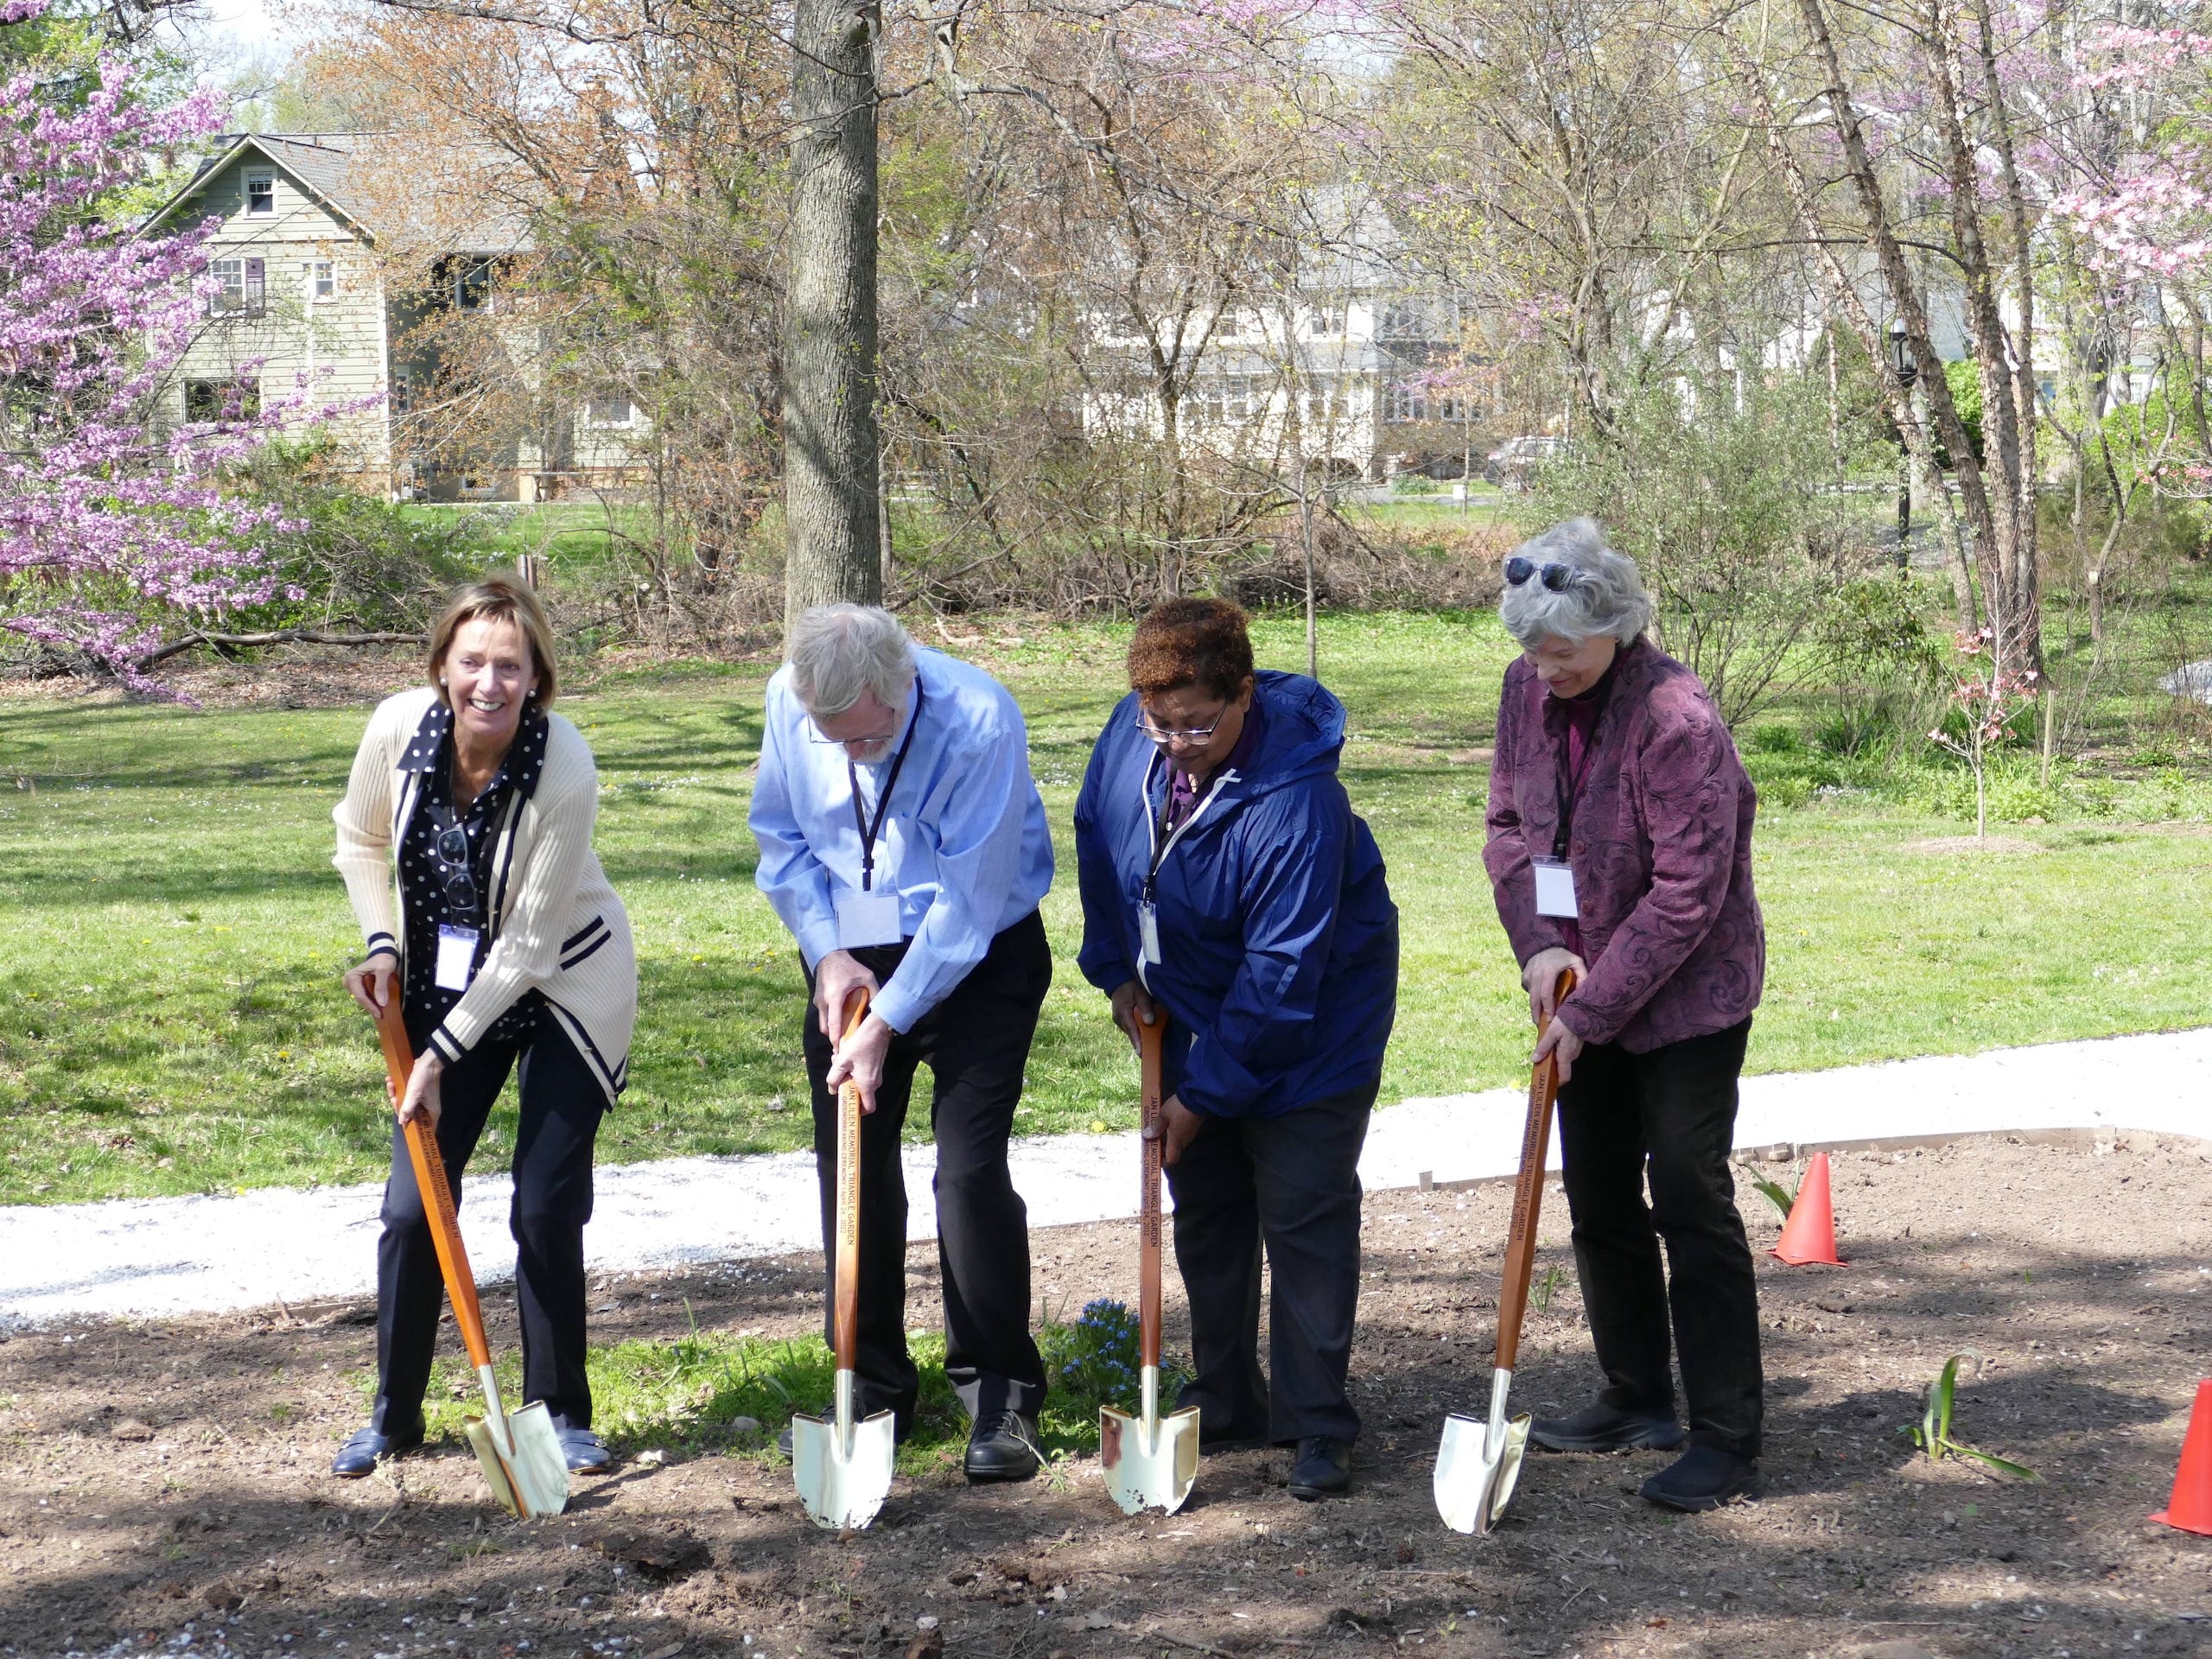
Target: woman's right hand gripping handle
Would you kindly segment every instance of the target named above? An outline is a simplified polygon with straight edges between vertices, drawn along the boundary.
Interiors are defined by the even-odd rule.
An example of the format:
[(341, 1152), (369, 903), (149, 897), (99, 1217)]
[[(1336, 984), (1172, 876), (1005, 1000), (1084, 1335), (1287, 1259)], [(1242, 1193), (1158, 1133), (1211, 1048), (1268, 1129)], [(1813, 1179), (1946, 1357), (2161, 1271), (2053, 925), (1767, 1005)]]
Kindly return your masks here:
[(363, 963), (347, 971), (343, 980), (347, 989), (358, 1005), (372, 1019), (378, 1018), (397, 991), (398, 958), (395, 953), (383, 949), (372, 953)]

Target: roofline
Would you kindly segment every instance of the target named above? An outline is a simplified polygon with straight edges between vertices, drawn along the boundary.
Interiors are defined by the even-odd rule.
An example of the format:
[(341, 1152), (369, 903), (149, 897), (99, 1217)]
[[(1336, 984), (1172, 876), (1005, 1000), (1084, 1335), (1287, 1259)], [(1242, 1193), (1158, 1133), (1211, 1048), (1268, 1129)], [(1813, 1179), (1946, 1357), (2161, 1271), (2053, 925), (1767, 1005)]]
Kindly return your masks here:
[(363, 241), (374, 244), (374, 233), (350, 211), (304, 178), (262, 143), (263, 135), (247, 133), (239, 135), (228, 148), (203, 168), (165, 204), (144, 219), (139, 233), (149, 233), (167, 221), (202, 182), (226, 167), (249, 147), (262, 156), (264, 159), (283, 172), (296, 188), (344, 222)]

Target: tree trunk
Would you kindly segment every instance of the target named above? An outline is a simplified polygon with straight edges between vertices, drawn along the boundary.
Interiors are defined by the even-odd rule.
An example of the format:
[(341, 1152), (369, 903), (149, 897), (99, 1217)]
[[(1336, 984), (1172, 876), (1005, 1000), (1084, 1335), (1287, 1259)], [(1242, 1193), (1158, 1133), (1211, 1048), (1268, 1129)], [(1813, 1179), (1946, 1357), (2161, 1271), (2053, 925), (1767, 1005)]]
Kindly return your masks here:
[(874, 55), (881, 15), (876, 6), (797, 0), (793, 20), (793, 186), (790, 234), (784, 409), (787, 533), (786, 624), (809, 607), (839, 601), (879, 603), (882, 594), (877, 477), (880, 445), (877, 415), (877, 87)]

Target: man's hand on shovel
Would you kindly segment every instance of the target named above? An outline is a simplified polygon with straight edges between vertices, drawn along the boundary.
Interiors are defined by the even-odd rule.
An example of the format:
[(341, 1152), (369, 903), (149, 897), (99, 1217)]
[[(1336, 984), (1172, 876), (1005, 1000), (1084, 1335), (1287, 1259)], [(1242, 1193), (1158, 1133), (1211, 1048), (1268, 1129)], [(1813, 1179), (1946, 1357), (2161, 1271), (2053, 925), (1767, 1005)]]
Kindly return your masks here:
[(833, 1093), (849, 1081), (860, 1090), (863, 1114), (874, 1113), (893, 1031), (880, 1017), (871, 1011), (855, 1031), (844, 1037), (836, 1046), (825, 1084)]

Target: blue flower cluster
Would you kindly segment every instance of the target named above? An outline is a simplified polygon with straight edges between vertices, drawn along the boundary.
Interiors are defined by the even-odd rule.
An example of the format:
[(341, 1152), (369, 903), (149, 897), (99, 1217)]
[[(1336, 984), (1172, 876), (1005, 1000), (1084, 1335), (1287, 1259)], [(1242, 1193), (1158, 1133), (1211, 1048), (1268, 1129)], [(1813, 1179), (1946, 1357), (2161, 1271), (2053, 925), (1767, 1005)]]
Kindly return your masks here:
[(1140, 1325), (1135, 1313), (1118, 1301), (1101, 1298), (1086, 1305), (1074, 1325), (1050, 1325), (1040, 1333), (1045, 1358), (1060, 1389), (1106, 1403), (1119, 1403), (1135, 1399), (1139, 1382)]

